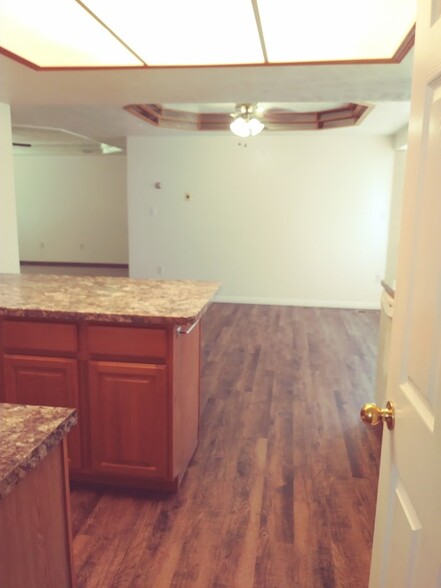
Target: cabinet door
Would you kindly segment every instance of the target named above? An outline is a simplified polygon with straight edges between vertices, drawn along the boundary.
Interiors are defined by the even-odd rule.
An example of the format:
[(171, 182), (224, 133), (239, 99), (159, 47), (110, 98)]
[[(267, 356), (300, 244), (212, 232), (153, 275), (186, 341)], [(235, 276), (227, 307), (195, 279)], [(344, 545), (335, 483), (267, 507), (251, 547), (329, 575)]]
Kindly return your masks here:
[(94, 471), (116, 475), (150, 478), (166, 478), (167, 472), (168, 441), (167, 412), (167, 387), (166, 366), (160, 365), (118, 363), (97, 361), (89, 363), (89, 394), (90, 442), (92, 467)]
[[(34, 356), (4, 355), (5, 388), (4, 397), (6, 402), (22, 404), (66, 407), (79, 409), (78, 394), (78, 378), (77, 361), (73, 359), (59, 358), (51, 358)], [(81, 439), (79, 425), (78, 423), (68, 435), (68, 445), (69, 463), (72, 468), (81, 468)]]

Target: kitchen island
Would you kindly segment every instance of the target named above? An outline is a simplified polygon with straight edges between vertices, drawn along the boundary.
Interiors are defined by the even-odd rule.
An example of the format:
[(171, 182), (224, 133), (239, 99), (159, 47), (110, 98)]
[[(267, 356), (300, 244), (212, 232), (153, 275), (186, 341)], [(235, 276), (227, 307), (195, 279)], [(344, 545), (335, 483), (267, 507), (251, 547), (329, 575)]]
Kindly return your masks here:
[(141, 280), (123, 278), (46, 275), (0, 275), (0, 401), (23, 404), (73, 407), (78, 411), (78, 425), (69, 437), (68, 448), (71, 480), (173, 491), (177, 489), (197, 445), (199, 433), (200, 355), (201, 334), (199, 322), (219, 288), (219, 283), (187, 281)]
[(6, 404), (0, 404), (0, 587), (5, 588), (42, 588), (70, 588), (75, 585), (72, 558), (72, 537), (70, 525), (70, 506), (66, 456), (65, 436), (76, 423), (76, 412), (70, 409)]

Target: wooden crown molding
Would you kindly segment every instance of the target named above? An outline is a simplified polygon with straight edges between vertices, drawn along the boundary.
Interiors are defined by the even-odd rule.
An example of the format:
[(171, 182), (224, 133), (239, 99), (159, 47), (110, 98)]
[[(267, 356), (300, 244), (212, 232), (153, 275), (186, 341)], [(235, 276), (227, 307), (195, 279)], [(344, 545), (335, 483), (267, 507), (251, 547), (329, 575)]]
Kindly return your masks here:
[[(264, 123), (266, 130), (273, 131), (316, 130), (354, 126), (367, 114), (371, 107), (363, 104), (347, 103), (335, 108), (312, 112), (302, 112), (269, 110), (260, 114), (258, 118)], [(158, 104), (133, 104), (123, 107), (126, 111), (140, 118), (151, 125), (162, 128), (170, 128), (191, 131), (222, 131), (229, 130), (229, 126), (233, 119), (231, 113), (196, 113), (166, 108)]]

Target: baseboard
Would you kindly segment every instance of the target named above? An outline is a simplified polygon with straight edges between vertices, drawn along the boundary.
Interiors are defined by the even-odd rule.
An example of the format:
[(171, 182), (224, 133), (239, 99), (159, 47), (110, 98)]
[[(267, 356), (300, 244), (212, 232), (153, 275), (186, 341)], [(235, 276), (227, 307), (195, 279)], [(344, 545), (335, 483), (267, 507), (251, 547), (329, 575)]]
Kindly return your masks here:
[(88, 268), (90, 267), (120, 269), (128, 269), (129, 265), (125, 263), (113, 263), (91, 262), (74, 262), (52, 261), (33, 261), (24, 260), (20, 261), (20, 266), (37, 266), (60, 267), (69, 267)]
[(336, 300), (327, 300), (295, 299), (252, 297), (226, 296), (219, 295), (215, 297), (215, 302), (246, 304), (289, 306), (328, 308), (354, 309), (363, 310), (380, 310), (380, 300), (375, 302)]

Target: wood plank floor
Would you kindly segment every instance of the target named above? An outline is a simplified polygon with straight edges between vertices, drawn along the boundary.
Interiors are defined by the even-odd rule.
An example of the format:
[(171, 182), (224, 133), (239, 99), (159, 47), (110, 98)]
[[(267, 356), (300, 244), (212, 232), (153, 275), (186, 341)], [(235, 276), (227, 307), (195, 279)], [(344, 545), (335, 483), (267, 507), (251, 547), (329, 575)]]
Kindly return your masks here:
[(381, 431), (367, 429), (359, 420), (359, 408), (373, 396), (379, 312), (365, 311), (228, 304), (213, 304), (203, 320), (203, 357), (200, 443), (177, 496), (146, 496), (108, 490), (74, 489), (72, 493), (74, 552), (79, 588), (366, 588), (368, 581), (380, 449)]

